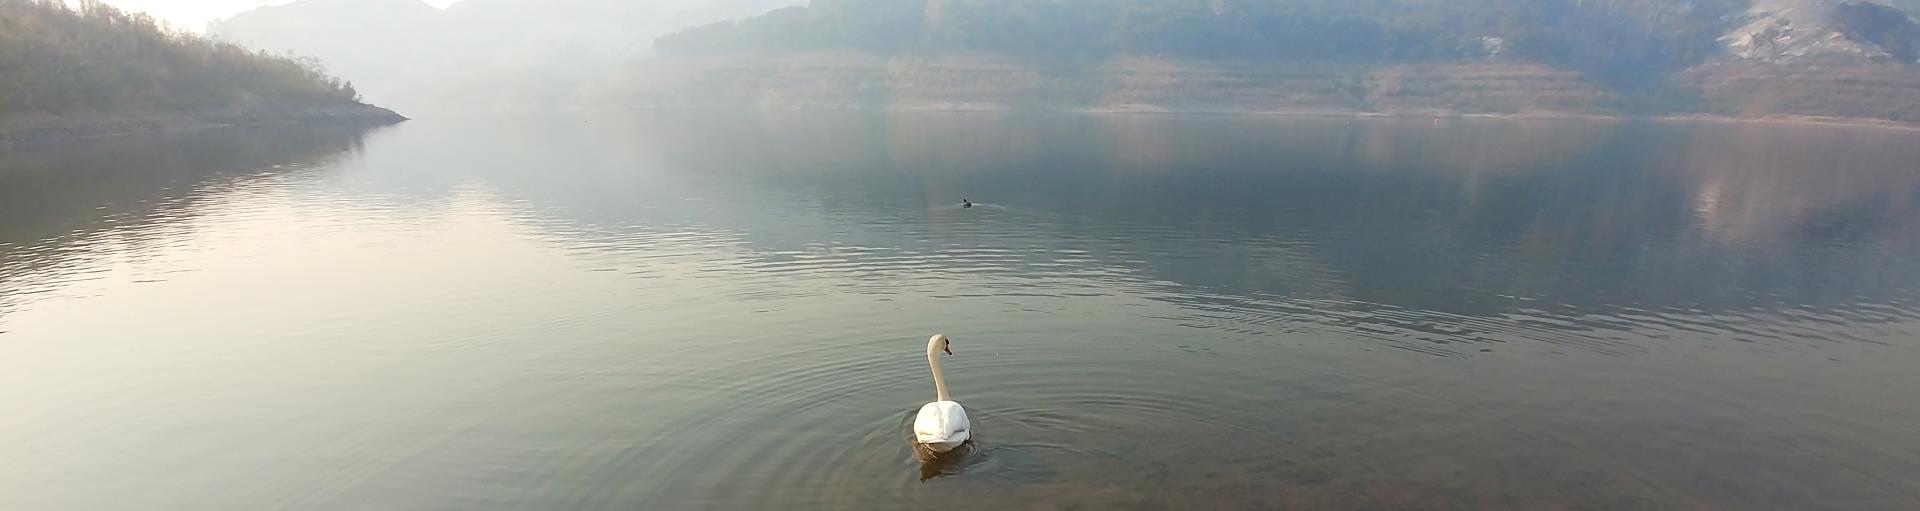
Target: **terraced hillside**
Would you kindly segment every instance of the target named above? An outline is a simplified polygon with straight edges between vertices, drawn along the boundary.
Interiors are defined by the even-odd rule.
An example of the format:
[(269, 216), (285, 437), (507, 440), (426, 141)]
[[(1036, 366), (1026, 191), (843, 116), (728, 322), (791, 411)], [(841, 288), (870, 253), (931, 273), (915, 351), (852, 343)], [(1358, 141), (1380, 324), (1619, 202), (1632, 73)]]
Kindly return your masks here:
[(641, 107), (751, 106), (765, 108), (1035, 109), (1141, 111), (1449, 114), (1817, 116), (1919, 122), (1920, 30), (1909, 10), (1917, 0), (1890, 0), (1893, 4), (1846, 0), (1390, 0), (1351, 2), (1324, 0), (884, 0), (815, 0), (810, 6), (784, 9), (755, 18), (690, 29), (658, 40), (661, 56), (637, 67), (621, 87), (620, 102)]

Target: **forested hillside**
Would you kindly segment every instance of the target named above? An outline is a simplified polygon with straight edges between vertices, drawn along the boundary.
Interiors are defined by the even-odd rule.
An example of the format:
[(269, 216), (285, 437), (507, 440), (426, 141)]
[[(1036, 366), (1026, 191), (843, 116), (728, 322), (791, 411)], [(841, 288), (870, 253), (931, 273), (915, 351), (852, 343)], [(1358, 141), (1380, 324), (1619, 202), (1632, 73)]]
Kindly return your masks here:
[[(0, 0), (0, 137), (10, 137), (33, 131), (92, 131), (87, 125), (107, 121), (130, 123), (171, 115), (174, 122), (186, 116), (207, 124), (319, 115), (395, 119), (394, 113), (364, 105), (352, 85), (329, 75), (316, 65), (264, 54), (163, 28), (145, 14), (129, 14), (93, 0), (83, 0), (73, 9), (56, 0)], [(136, 126), (98, 126), (106, 130), (125, 130)]]
[(1748, 2), (1735, 0), (924, 0), (815, 0), (809, 7), (785, 9), (758, 18), (698, 28), (660, 39), (661, 51), (679, 55), (760, 50), (857, 50), (899, 53), (985, 52), (1027, 58), (1060, 60), (1095, 59), (1118, 54), (1148, 54), (1201, 59), (1249, 59), (1373, 61), (1445, 61), (1500, 56), (1579, 69), (1606, 80), (1642, 79), (1700, 62), (1718, 50), (1717, 40)]
[(1920, 33), (1909, 10), (1913, 0), (1235, 0), (815, 0), (808, 6), (783, 9), (760, 17), (693, 28), (656, 41), (663, 58), (634, 73), (632, 102), (645, 106), (674, 107), (741, 103), (764, 107), (1049, 108), (1172, 111), (1336, 111), (1445, 113), (1714, 114), (1744, 117), (1787, 115), (1858, 117), (1920, 123), (1920, 100), (1903, 87), (1919, 79)]

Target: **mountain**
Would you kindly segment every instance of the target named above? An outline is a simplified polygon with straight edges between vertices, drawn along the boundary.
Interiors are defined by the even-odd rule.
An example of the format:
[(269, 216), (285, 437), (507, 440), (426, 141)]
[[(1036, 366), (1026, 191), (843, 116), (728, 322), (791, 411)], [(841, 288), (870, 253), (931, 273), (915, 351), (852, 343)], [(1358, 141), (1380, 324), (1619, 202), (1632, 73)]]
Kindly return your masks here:
[(1154, 111), (1607, 114), (1712, 114), (1748, 117), (1783, 115), (1861, 117), (1920, 123), (1920, 98), (1911, 97), (1920, 53), (1919, 0), (963, 0), (465, 0), (442, 12), (414, 0), (306, 0), (246, 13), (213, 25), (213, 36), (250, 46), (314, 57), (355, 81), (369, 97), (413, 111), (550, 110), (616, 103), (643, 107), (733, 106), (835, 108), (1049, 109)]
[(332, 69), (354, 78), (369, 97), (412, 111), (528, 110), (574, 108), (587, 102), (620, 66), (649, 54), (656, 36), (691, 26), (758, 14), (799, 0), (465, 0), (443, 11), (414, 0), (305, 0), (284, 5), (259, 8), (212, 24), (211, 36), (255, 48), (315, 57)]
[(1730, 15), (1741, 10), (1738, 0), (816, 0), (809, 7), (789, 9), (747, 20), (700, 27), (660, 39), (661, 50), (677, 55), (780, 50), (866, 51), (896, 54), (988, 53), (1019, 58), (1083, 62), (1117, 55), (1140, 54), (1193, 59), (1247, 59), (1374, 62), (1423, 62), (1502, 57), (1583, 70), (1605, 80), (1632, 80), (1701, 61), (1716, 50), (1715, 36), (1730, 27)]
[(361, 103), (356, 87), (296, 60), (258, 54), (238, 47), (159, 27), (150, 16), (126, 13), (97, 2), (82, 1), (77, 11), (58, 1), (0, 0), (0, 142), (47, 140), (145, 129), (264, 122), (313, 121), (387, 122), (404, 119), (393, 112)]
[(1755, 0), (1746, 14), (1747, 23), (1721, 38), (1734, 57), (1747, 60), (1784, 63), (1800, 62), (1891, 63), (1914, 64), (1920, 47), (1920, 32), (1909, 13), (1920, 10), (1920, 0), (1887, 0), (1882, 3), (1830, 0)]
[(1426, 61), (1485, 57), (1489, 52), (1617, 77), (1669, 71), (1721, 55), (1756, 60), (1814, 59), (1913, 63), (1916, 32), (1911, 14), (1920, 8), (1918, 0), (1601, 0), (817, 0), (807, 7), (787, 9), (760, 17), (693, 28), (660, 39), (661, 49), (677, 55), (779, 50), (855, 50), (894, 53), (985, 52), (1013, 56), (1096, 57), (1120, 54), (1150, 54), (1195, 58)]
[(1920, 122), (1920, 76), (1914, 65), (1920, 46), (1913, 13), (1918, 0), (1483, 0), (819, 0), (752, 18), (692, 28), (657, 40), (660, 57), (629, 76), (630, 102), (645, 107), (744, 105), (778, 108), (1032, 108), (1156, 111), (1601, 114), (1713, 114), (1735, 116), (1832, 116)]
[(416, 63), (431, 54), (426, 45), (432, 40), (422, 31), (434, 22), (442, 11), (418, 0), (332, 0), (324, 2), (307, 1), (260, 9), (245, 14), (245, 23), (217, 22), (210, 26), (209, 35), (220, 40), (271, 52), (318, 59), (331, 73), (356, 78), (356, 84), (363, 94), (384, 103), (399, 106), (404, 100), (407, 90), (395, 87), (395, 83), (430, 78)]

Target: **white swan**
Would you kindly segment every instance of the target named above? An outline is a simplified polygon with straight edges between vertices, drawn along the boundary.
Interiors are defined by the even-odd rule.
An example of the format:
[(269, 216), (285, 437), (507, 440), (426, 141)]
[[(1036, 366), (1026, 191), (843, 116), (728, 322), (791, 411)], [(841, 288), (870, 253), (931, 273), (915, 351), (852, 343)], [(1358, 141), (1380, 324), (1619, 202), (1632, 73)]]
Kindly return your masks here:
[(944, 352), (951, 356), (950, 341), (943, 335), (935, 335), (930, 338), (926, 351), (936, 387), (937, 399), (921, 408), (914, 423), (915, 440), (935, 453), (944, 453), (964, 444), (971, 436), (970, 425), (965, 411), (960, 404), (951, 400), (941, 369), (939, 353)]

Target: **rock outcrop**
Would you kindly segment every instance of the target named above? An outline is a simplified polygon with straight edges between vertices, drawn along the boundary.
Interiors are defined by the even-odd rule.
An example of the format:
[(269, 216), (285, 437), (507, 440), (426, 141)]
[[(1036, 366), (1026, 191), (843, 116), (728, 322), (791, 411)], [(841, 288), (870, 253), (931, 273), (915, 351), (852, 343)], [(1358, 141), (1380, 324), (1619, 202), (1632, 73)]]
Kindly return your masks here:
[(1847, 64), (1895, 63), (1913, 64), (1920, 45), (1920, 33), (1911, 14), (1920, 2), (1895, 2), (1903, 5), (1892, 5), (1856, 0), (1755, 0), (1749, 12), (1750, 22), (1724, 35), (1721, 40), (1727, 47), (1729, 56), (1741, 60), (1765, 63), (1800, 64), (1814, 63)]

